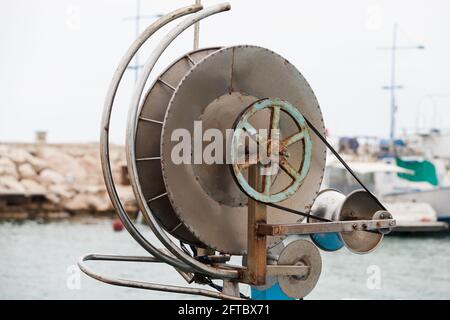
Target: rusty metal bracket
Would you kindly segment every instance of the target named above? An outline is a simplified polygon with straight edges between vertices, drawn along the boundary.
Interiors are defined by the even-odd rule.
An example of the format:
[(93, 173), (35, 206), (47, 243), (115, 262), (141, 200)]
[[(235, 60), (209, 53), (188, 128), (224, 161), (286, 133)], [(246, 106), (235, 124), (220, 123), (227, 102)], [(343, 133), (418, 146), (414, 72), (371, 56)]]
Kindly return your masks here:
[(267, 268), (267, 275), (270, 276), (306, 276), (310, 270), (311, 268), (310, 266), (294, 265), (268, 265)]
[(382, 219), (380, 220), (361, 220), (341, 221), (331, 222), (309, 223), (285, 224), (265, 224), (261, 223), (257, 225), (257, 234), (260, 236), (280, 236), (296, 234), (305, 234), (324, 233), (341, 232), (364, 231), (375, 231), (381, 229), (393, 228), (396, 224), (395, 220), (391, 219)]
[[(266, 234), (259, 235), (257, 231), (257, 226), (260, 224), (265, 224), (267, 219), (266, 205), (249, 197), (248, 204), (248, 244), (247, 267), (243, 275), (245, 279), (249, 284), (258, 285), (264, 285), (266, 280), (266, 271), (267, 243)], [(248, 174), (249, 181), (253, 188), (258, 189), (262, 187), (262, 177), (258, 173), (258, 165), (254, 165), (249, 168), (249, 176)]]

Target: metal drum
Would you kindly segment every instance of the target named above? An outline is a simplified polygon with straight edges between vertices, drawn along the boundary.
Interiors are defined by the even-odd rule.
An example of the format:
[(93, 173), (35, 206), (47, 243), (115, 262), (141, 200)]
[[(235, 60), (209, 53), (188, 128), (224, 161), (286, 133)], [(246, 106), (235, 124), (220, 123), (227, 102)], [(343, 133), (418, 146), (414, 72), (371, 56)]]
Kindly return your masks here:
[(175, 61), (159, 75), (156, 81), (152, 84), (145, 97), (139, 111), (139, 120), (136, 131), (136, 140), (135, 147), (137, 168), (139, 175), (139, 182), (141, 185), (144, 196), (149, 200), (149, 206), (155, 216), (163, 227), (173, 235), (181, 240), (194, 245), (203, 246), (201, 242), (183, 225), (173, 210), (168, 198), (160, 195), (166, 194), (166, 190), (163, 181), (160, 160), (160, 140), (162, 128), (162, 123), (172, 95), (176, 87), (191, 68), (203, 58), (209, 54), (220, 48), (206, 48), (187, 53)]
[[(287, 101), (324, 133), (324, 125), (318, 102), (310, 87), (299, 71), (284, 58), (267, 49), (254, 46), (235, 46), (218, 50), (207, 56), (189, 70), (174, 92), (164, 119), (161, 140), (161, 162), (167, 198), (160, 201), (171, 202), (172, 208), (162, 213), (167, 219), (176, 220), (172, 216), (173, 211), (184, 226), (204, 244), (219, 251), (234, 254), (245, 254), (247, 243), (247, 197), (239, 188), (226, 164), (174, 164), (171, 158), (171, 153), (178, 141), (172, 141), (173, 131), (179, 129), (186, 129), (193, 138), (195, 134), (194, 121), (202, 121), (202, 133), (209, 128), (215, 128), (224, 133), (230, 129), (243, 111), (257, 100), (269, 97), (274, 97)], [(281, 203), (286, 206), (308, 211), (317, 195), (322, 179), (325, 162), (326, 148), (311, 134), (312, 150), (310, 169), (299, 191)], [(273, 223), (290, 223), (298, 221), (301, 217), (272, 208), (268, 208), (268, 222)], [(287, 115), (281, 114), (280, 129), (281, 135), (287, 137), (298, 129)], [(269, 113), (261, 112), (251, 123), (256, 129), (265, 128), (269, 125)], [(303, 147), (293, 145), (290, 151), (292, 162), (303, 159)], [(274, 183), (273, 188), (286, 184), (287, 176), (281, 173)], [(267, 243), (270, 247), (281, 239), (272, 236)], [(192, 151), (198, 146), (192, 145)]]

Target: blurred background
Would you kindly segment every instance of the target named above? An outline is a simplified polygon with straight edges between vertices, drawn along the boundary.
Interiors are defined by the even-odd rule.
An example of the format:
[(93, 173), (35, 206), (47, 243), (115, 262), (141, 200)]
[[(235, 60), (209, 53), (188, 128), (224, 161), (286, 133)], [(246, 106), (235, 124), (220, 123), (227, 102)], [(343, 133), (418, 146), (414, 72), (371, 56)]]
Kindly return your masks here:
[[(444, 0), (332, 0), (304, 1), (231, 0), (232, 11), (201, 22), (200, 46), (251, 44), (269, 48), (288, 59), (307, 79), (319, 100), (330, 141), (363, 179), (386, 203), (399, 222), (399, 229), (387, 238), (375, 253), (361, 257), (342, 251), (323, 254), (323, 274), (309, 299), (450, 299), (450, 238), (447, 233), (450, 210), (450, 111), (450, 71), (449, 2)], [(104, 188), (98, 152), (101, 112), (111, 78), (123, 54), (139, 32), (161, 15), (195, 1), (55, 0), (2, 0), (0, 6), (0, 212), (0, 299), (157, 299), (186, 298), (177, 295), (111, 287), (81, 275), (75, 264), (79, 256), (90, 251), (126, 254), (145, 254), (128, 233), (119, 231), (112, 206)], [(130, 212), (138, 213), (129, 184), (123, 148), (128, 107), (140, 65), (173, 24), (156, 33), (154, 40), (144, 46), (133, 66), (125, 75), (117, 96), (111, 129), (113, 172), (121, 196)], [(162, 277), (169, 283), (183, 284), (183, 279), (169, 267), (125, 265), (120, 270), (105, 262), (104, 271), (125, 277), (153, 279)], [(358, 187), (330, 154), (323, 187), (335, 187), (347, 193)], [(170, 62), (192, 48), (193, 28), (179, 36), (159, 60), (152, 77), (156, 77)], [(203, 0), (204, 6), (221, 2), (213, 0)], [(142, 224), (143, 231), (152, 239), (151, 231)]]

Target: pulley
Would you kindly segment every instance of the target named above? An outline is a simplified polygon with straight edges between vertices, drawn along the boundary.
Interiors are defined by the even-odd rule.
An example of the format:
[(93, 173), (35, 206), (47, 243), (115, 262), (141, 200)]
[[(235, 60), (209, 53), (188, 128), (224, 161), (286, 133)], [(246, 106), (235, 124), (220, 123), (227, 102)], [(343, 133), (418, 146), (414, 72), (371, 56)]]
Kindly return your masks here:
[(316, 285), (321, 273), (322, 263), (319, 251), (313, 243), (309, 241), (300, 239), (301, 240), (296, 240), (288, 244), (281, 253), (278, 260), (278, 265), (286, 265), (303, 266), (308, 268), (308, 271), (303, 275), (278, 275), (278, 283), (285, 294), (293, 298), (302, 298), (308, 295)]
[[(338, 191), (331, 189), (327, 189), (320, 192), (311, 211), (313, 215), (319, 218), (324, 218), (330, 221), (344, 221), (375, 220), (392, 219), (392, 215), (383, 208), (364, 190), (356, 190), (346, 196)], [(383, 234), (388, 233), (392, 230), (392, 226), (374, 232), (369, 232), (362, 230), (347, 231), (338, 233), (317, 233), (311, 235), (312, 241), (320, 248), (326, 251), (336, 251), (345, 245), (351, 252), (362, 254), (371, 252), (380, 244), (383, 238)], [(308, 222), (313, 223), (319, 221), (309, 217)]]
[[(255, 165), (259, 159), (257, 152), (246, 157), (248, 158), (240, 163), (238, 157), (234, 154), (231, 155), (233, 173), (237, 183), (244, 192), (255, 200), (267, 203), (277, 203), (285, 200), (296, 193), (301, 186), (309, 171), (312, 154), (312, 144), (308, 129), (304, 119), (299, 110), (286, 101), (278, 99), (270, 99), (266, 98), (258, 101), (250, 105), (237, 120), (234, 128), (233, 142), (231, 148), (231, 152), (235, 152), (239, 150), (238, 141), (245, 140), (240, 136), (245, 133), (251, 136), (257, 143), (262, 148), (270, 154), (270, 171), (266, 170), (264, 173), (263, 187), (261, 191), (257, 190), (250, 185), (245, 176), (245, 170), (250, 167), (252, 158)], [(266, 138), (262, 137), (256, 128), (250, 123), (251, 119), (257, 118), (259, 114), (268, 111), (270, 115), (270, 120), (267, 124), (269, 133)], [(294, 123), (298, 130), (281, 140), (279, 136), (280, 123), (282, 114), (286, 114)], [(286, 173), (291, 180), (286, 186), (281, 186), (280, 190), (273, 192), (273, 185), (281, 173), (280, 169)], [(293, 159), (301, 162), (292, 166), (289, 161), (291, 154), (288, 150), (288, 148), (300, 142), (301, 146), (296, 148), (301, 152), (301, 158)], [(276, 130), (277, 134), (272, 133)]]

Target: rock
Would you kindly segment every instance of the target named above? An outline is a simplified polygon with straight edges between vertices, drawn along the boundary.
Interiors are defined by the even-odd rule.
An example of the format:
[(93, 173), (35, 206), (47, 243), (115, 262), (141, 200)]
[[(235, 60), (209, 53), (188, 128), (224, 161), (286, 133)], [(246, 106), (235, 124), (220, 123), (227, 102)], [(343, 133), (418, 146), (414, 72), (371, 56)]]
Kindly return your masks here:
[(75, 194), (71, 187), (63, 184), (57, 184), (53, 185), (50, 185), (48, 189), (49, 191), (54, 193), (58, 195), (59, 197), (68, 199), (73, 197)]
[(32, 165), (35, 172), (39, 173), (46, 168), (47, 168), (47, 166), (46, 162), (41, 159), (34, 156), (31, 156), (28, 161), (28, 163)]
[(18, 164), (21, 164), (26, 162), (30, 159), (31, 155), (28, 151), (18, 148), (11, 148), (10, 152), (8, 155), (9, 158), (14, 162)]
[(19, 174), (22, 179), (34, 179), (37, 175), (37, 174), (32, 165), (28, 163), (24, 163), (24, 164), (19, 165), (17, 169), (18, 169)]
[(13, 161), (8, 158), (4, 157), (5, 158), (0, 158), (0, 176), (12, 176), (18, 178), (19, 175), (17, 171), (16, 166)]
[(51, 169), (44, 169), (39, 175), (39, 180), (45, 185), (58, 184), (62, 184), (66, 181), (65, 180), (64, 176), (55, 171)]
[(47, 162), (48, 167), (58, 172), (63, 172), (66, 177), (70, 179), (74, 182), (84, 182), (90, 179), (91, 176), (95, 176), (97, 174), (91, 171), (89, 172), (83, 167), (79, 160), (73, 157), (66, 152), (63, 148), (59, 147), (53, 147), (47, 146), (40, 151), (40, 155), (43, 160)]
[(25, 188), (27, 192), (32, 193), (47, 193), (47, 192), (46, 188), (34, 180), (28, 179), (24, 179), (20, 181), (21, 185)]
[(10, 149), (8, 145), (0, 145), (0, 158), (2, 157), (6, 157), (7, 154), (9, 154)]
[(89, 196), (82, 194), (78, 194), (64, 203), (63, 205), (65, 210), (72, 211), (88, 211), (90, 208), (89, 200)]
[[(114, 210), (105, 188), (101, 168), (98, 144), (60, 144), (56, 145), (48, 144), (38, 146), (30, 144), (0, 144), (0, 191), (12, 191), (28, 193), (44, 193), (48, 200), (38, 208), (44, 213), (53, 212), (60, 212), (64, 210), (75, 212), (109, 212)], [(121, 172), (121, 164), (125, 162), (125, 154), (122, 146), (111, 146), (110, 151), (114, 179), (120, 182)], [(130, 186), (119, 186), (119, 194), (126, 209), (132, 212), (137, 212), (137, 206)], [(29, 209), (24, 207), (25, 212)]]
[(89, 197), (89, 202), (91, 209), (97, 212), (104, 212), (113, 210), (112, 205), (108, 197), (90, 196)]
[(1, 185), (9, 191), (13, 191), (23, 193), (27, 192), (26, 191), (25, 187), (20, 183), (16, 177), (12, 176), (2, 176), (0, 180), (0, 185)]
[(56, 208), (60, 209), (62, 208), (61, 204), (61, 200), (59, 196), (57, 194), (53, 193), (47, 193), (46, 196), (49, 201), (52, 204), (47, 207), (52, 208), (58, 207)]
[(76, 189), (79, 193), (92, 194), (98, 194), (105, 193), (106, 191), (106, 187), (103, 185), (78, 185), (77, 184)]

